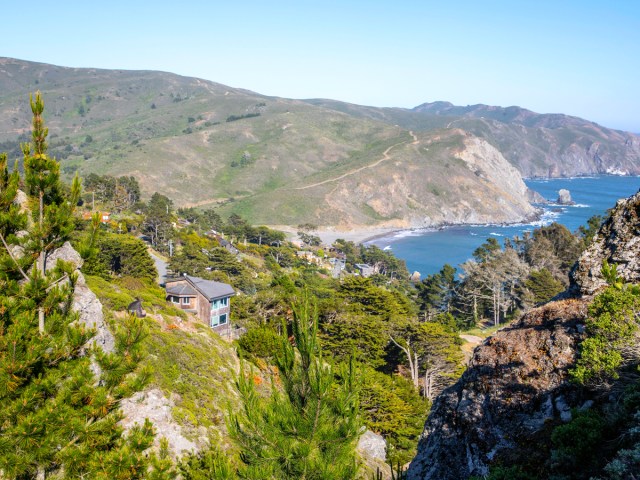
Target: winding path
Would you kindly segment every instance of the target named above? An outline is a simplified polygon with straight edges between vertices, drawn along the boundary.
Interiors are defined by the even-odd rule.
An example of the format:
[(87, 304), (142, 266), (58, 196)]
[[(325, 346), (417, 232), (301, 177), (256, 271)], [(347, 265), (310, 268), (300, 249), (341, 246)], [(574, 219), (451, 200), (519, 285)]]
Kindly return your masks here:
[[(349, 176), (360, 172), (366, 169), (372, 168), (377, 166), (383, 162), (391, 159), (389, 152), (394, 148), (400, 145), (406, 144), (407, 140), (393, 145), (389, 147), (383, 152), (383, 157), (371, 164), (363, 166), (348, 172), (336, 177), (312, 184), (300, 187), (296, 187), (295, 190), (302, 190), (319, 186), (325, 184), (337, 181)], [(417, 145), (419, 141), (413, 131), (408, 132), (414, 140), (410, 145)]]

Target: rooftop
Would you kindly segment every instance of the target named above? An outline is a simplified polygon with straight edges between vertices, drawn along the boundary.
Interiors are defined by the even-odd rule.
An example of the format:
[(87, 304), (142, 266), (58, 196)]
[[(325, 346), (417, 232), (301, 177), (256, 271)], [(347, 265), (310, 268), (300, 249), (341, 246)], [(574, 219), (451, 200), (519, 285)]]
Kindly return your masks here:
[[(195, 294), (194, 288), (201, 293), (211, 301), (218, 299), (235, 295), (235, 292), (232, 286), (225, 283), (202, 279), (202, 278), (185, 275), (185, 276), (173, 279), (167, 280), (166, 285), (167, 285), (166, 289), (167, 293), (176, 294), (179, 289), (182, 289), (184, 295)], [(193, 288), (192, 288), (187, 285), (171, 285), (171, 284), (185, 279)]]

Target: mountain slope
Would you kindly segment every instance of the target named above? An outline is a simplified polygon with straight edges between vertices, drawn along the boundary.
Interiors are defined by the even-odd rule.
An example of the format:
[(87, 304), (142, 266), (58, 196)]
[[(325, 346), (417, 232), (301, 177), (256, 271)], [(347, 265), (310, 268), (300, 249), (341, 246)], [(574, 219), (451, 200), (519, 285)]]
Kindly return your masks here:
[(425, 103), (412, 109), (363, 107), (336, 101), (315, 99), (308, 102), (347, 113), (362, 118), (370, 118), (409, 129), (427, 131), (437, 128), (459, 128), (486, 140), (494, 146), (526, 177), (555, 177), (597, 174), (640, 174), (640, 137), (632, 133), (609, 129), (583, 119), (560, 114), (538, 114), (516, 106), (505, 108), (485, 105), (455, 106), (448, 102)]
[(516, 170), (497, 166), (496, 162), (507, 165), (496, 150), (476, 141), (460, 130), (428, 132), (417, 136), (401, 126), (303, 102), (270, 97), (206, 81), (161, 72), (75, 69), (4, 58), (0, 63), (0, 150), (8, 150), (13, 158), (21, 157), (15, 138), (29, 131), (27, 92), (40, 89), (45, 97), (47, 122), (52, 132), (50, 148), (69, 177), (75, 172), (135, 176), (147, 196), (156, 191), (173, 198), (178, 206), (222, 205), (223, 212), (238, 212), (254, 223), (295, 225), (311, 221), (319, 225), (412, 227), (448, 223), (489, 221), (512, 222), (528, 219), (535, 213), (526, 200), (526, 190)]

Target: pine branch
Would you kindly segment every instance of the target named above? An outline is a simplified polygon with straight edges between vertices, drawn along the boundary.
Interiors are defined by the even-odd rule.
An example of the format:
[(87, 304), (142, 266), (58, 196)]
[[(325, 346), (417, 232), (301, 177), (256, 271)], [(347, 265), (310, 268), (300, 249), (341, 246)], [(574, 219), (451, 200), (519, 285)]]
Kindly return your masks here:
[(1, 232), (0, 234), (0, 238), (7, 252), (14, 263), (25, 280), (29, 281), (29, 278), (19, 264), (17, 260), (13, 254), (4, 237)]

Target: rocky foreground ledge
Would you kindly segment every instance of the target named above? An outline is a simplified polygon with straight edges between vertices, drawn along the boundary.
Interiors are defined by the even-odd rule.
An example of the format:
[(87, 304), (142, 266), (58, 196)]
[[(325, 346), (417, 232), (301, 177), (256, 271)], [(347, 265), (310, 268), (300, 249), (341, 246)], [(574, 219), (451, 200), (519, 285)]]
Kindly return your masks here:
[(571, 408), (586, 409), (593, 402), (567, 381), (569, 371), (576, 359), (578, 346), (583, 335), (588, 303), (591, 297), (607, 284), (599, 271), (604, 261), (619, 264), (618, 273), (628, 282), (640, 282), (640, 193), (619, 201), (592, 244), (582, 255), (571, 275), (571, 285), (564, 299), (549, 303), (526, 314), (513, 326), (500, 331), (477, 348), (467, 370), (456, 384), (446, 390), (436, 399), (419, 442), (417, 454), (409, 467), (408, 480), (462, 480), (474, 475), (488, 475), (491, 463), (498, 462), (504, 464), (530, 464), (542, 460), (552, 426), (571, 420)]

